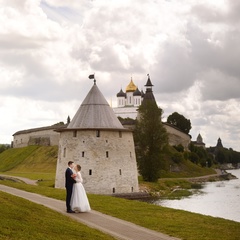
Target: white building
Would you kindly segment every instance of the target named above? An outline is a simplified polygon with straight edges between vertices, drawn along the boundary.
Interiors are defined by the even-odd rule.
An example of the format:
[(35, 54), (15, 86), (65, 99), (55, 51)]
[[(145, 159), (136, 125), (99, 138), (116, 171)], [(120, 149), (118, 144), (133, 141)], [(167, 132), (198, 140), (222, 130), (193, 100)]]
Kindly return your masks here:
[(116, 116), (119, 116), (123, 118), (129, 118), (136, 119), (137, 115), (137, 110), (138, 108), (141, 104), (143, 99), (144, 93), (139, 91), (139, 90), (135, 84), (133, 82), (132, 77), (131, 80), (127, 87), (126, 88), (126, 92), (123, 92), (122, 88), (118, 94), (117, 92), (117, 108), (113, 108), (114, 113), (115, 111)]
[(82, 103), (74, 117), (67, 128), (58, 130), (60, 132), (59, 149), (56, 176), (55, 187), (60, 188), (64, 188), (65, 184), (65, 171), (68, 161), (73, 160), (76, 164), (80, 164), (82, 168), (82, 174), (86, 191), (90, 193), (103, 194), (125, 193), (138, 192), (138, 175), (135, 152), (132, 131), (123, 127), (97, 86), (95, 82), (93, 86)]

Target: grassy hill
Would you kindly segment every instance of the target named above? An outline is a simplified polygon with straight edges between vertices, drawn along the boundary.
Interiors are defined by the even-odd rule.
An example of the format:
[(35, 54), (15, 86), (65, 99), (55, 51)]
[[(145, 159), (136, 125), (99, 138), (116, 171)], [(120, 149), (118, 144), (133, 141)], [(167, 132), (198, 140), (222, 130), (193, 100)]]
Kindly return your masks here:
[(5, 173), (9, 175), (15, 175), (29, 178), (34, 179), (54, 179), (55, 177), (56, 168), (58, 152), (58, 146), (27, 146), (29, 147), (17, 148), (13, 148), (6, 150), (0, 154), (0, 172)]

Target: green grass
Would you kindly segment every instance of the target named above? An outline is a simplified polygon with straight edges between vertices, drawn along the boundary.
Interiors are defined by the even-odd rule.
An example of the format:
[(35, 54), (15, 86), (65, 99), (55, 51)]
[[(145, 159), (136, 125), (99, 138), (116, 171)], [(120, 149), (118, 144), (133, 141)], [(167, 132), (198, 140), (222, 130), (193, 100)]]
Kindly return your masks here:
[[(90, 204), (92, 209), (125, 220), (129, 221), (144, 227), (187, 240), (199, 240), (197, 239), (206, 240), (239, 240), (239, 235), (240, 223), (224, 219), (211, 217), (179, 210), (172, 209), (154, 205), (147, 203), (133, 200), (129, 200), (102, 195), (88, 194)], [(39, 193), (46, 196), (62, 200), (65, 200), (65, 189), (55, 189), (50, 187), (38, 186), (33, 186), (21, 183), (6, 181), (0, 181), (0, 183), (27, 191)]]
[[(92, 209), (132, 222), (141, 226), (171, 235), (186, 240), (238, 240), (240, 231), (240, 223), (228, 220), (167, 208), (138, 201), (122, 199), (109, 196), (89, 194), (89, 201)], [(72, 220), (66, 218), (65, 216), (40, 206), (7, 194), (1, 192), (0, 199), (1, 203), (0, 212), (4, 220), (0, 220), (0, 234), (6, 233), (6, 235), (0, 235), (0, 239), (14, 239), (13, 235), (17, 235), (15, 239), (64, 239), (56, 236), (63, 234), (61, 229), (65, 229), (61, 224), (66, 224), (67, 228), (73, 234), (77, 234), (86, 230), (81, 230), (80, 224)], [(65, 189), (56, 189), (53, 187), (55, 175), (57, 148), (47, 147), (38, 147), (34, 146), (23, 149), (13, 149), (7, 150), (0, 155), (0, 171), (5, 174), (26, 177), (33, 179), (42, 179), (37, 186), (28, 185), (23, 183), (1, 180), (0, 184), (3, 184), (27, 191), (41, 194), (50, 197), (65, 201)], [(187, 180), (179, 179), (161, 179), (156, 183), (145, 183), (150, 185), (158, 191), (165, 191), (171, 193), (176, 187), (189, 189), (193, 186)], [(37, 235), (39, 222), (45, 229), (45, 222), (47, 223), (46, 230), (47, 237), (42, 235), (38, 238)], [(86, 238), (80, 235), (71, 237), (64, 237), (68, 239), (97, 239), (86, 234)], [(34, 229), (36, 236), (29, 236), (30, 229)], [(90, 233), (98, 234), (94, 230), (90, 229)], [(60, 224), (61, 228), (55, 229), (54, 227)], [(109, 239), (104, 237), (97, 237), (100, 239)], [(50, 223), (49, 216), (54, 220)], [(44, 234), (40, 229), (38, 234)], [(69, 226), (69, 222), (73, 222), (73, 225)], [(186, 169), (185, 176), (189, 175)], [(27, 214), (25, 219), (24, 214), (25, 210)], [(37, 214), (41, 220), (36, 219)], [(187, 168), (191, 169), (192, 165)], [(55, 213), (57, 217), (54, 217)]]
[[(161, 178), (184, 178), (197, 177), (201, 176), (214, 174), (216, 173), (214, 169), (210, 168), (201, 167), (201, 166), (195, 164), (188, 160), (184, 159), (179, 165), (179, 169), (181, 169), (182, 170), (178, 172), (160, 171), (160, 174)], [(170, 165), (171, 163), (169, 162), (168, 164)]]
[(8, 172), (20, 174), (28, 174), (39, 173), (55, 173), (56, 169), (58, 146), (48, 146), (50, 147), (42, 146), (27, 146), (29, 147), (17, 148), (11, 148), (5, 151), (0, 154), (0, 172)]
[(0, 240), (24, 240), (28, 239), (43, 240), (47, 239), (50, 240), (67, 240), (76, 239), (87, 240), (91, 239), (92, 240), (110, 240), (114, 239), (114, 238), (97, 230), (88, 227), (71, 219), (71, 218), (63, 215), (45, 207), (31, 202), (27, 200), (17, 197), (11, 195), (3, 192), (1, 192), (0, 199), (1, 205), (0, 212), (1, 216), (0, 221)]

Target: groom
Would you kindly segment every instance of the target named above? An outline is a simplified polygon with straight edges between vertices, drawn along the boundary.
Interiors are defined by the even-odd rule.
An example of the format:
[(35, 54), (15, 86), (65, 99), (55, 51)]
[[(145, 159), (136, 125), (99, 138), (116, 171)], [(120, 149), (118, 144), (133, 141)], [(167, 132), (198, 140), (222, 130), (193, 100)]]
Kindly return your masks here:
[(67, 212), (70, 213), (75, 213), (75, 212), (71, 210), (70, 204), (72, 192), (74, 182), (75, 184), (76, 182), (72, 176), (73, 174), (72, 168), (74, 167), (74, 163), (73, 161), (69, 161), (68, 163), (68, 167), (65, 172), (65, 179), (66, 195), (66, 202)]

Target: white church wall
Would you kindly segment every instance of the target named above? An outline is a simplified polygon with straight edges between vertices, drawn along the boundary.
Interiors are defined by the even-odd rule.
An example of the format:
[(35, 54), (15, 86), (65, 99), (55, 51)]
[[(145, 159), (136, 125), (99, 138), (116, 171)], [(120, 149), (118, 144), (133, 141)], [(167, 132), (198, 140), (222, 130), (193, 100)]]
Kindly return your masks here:
[(125, 97), (118, 97), (118, 102), (117, 100), (118, 104), (118, 107), (124, 107), (126, 103), (126, 101)]
[(126, 95), (127, 95), (126, 104), (128, 106), (133, 106), (134, 104), (134, 99), (133, 92), (127, 92)]

